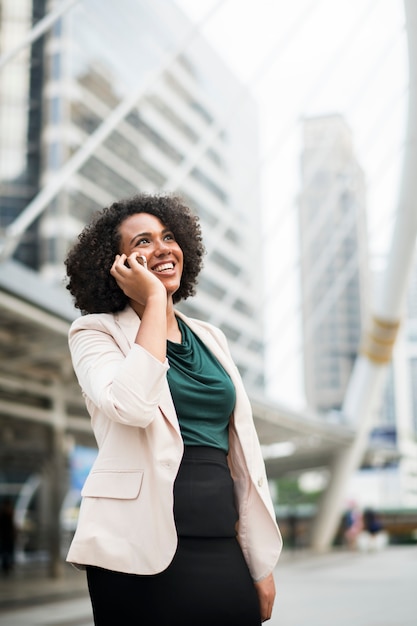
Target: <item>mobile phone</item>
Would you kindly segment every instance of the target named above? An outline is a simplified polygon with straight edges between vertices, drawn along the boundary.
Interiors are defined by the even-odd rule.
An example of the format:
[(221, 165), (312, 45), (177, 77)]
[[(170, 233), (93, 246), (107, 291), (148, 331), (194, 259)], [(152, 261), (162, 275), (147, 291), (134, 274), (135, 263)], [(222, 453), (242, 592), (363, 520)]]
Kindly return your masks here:
[[(147, 261), (145, 256), (143, 255), (137, 255), (137, 259), (140, 264), (147, 269)], [(124, 264), (126, 267), (130, 268), (128, 261), (128, 259), (127, 258)]]

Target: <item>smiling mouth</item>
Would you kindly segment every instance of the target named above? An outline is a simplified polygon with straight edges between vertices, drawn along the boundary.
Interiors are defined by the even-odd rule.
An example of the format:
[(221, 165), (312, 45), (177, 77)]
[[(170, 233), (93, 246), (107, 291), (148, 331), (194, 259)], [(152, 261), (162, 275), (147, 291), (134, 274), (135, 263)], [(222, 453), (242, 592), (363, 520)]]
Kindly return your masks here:
[(174, 265), (172, 262), (168, 262), (157, 266), (153, 268), (152, 268), (154, 272), (161, 273), (166, 272), (164, 271), (169, 271), (174, 269)]

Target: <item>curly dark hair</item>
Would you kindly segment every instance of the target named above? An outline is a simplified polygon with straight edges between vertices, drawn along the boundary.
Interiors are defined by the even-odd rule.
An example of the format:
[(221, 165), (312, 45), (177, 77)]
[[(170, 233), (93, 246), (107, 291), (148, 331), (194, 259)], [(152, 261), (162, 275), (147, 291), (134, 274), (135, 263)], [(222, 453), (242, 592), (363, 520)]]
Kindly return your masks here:
[(68, 280), (66, 287), (74, 298), (75, 305), (83, 313), (106, 313), (122, 311), (126, 306), (129, 300), (111, 275), (110, 270), (116, 254), (120, 253), (120, 239), (119, 226), (128, 217), (137, 213), (147, 213), (156, 217), (173, 232), (175, 238), (183, 253), (183, 271), (179, 288), (173, 296), (174, 303), (194, 295), (198, 276), (203, 264), (204, 248), (199, 220), (183, 202), (179, 196), (171, 195), (156, 195), (140, 194), (117, 202), (95, 214), (90, 224), (86, 225), (80, 234), (78, 240), (69, 252), (65, 261)]

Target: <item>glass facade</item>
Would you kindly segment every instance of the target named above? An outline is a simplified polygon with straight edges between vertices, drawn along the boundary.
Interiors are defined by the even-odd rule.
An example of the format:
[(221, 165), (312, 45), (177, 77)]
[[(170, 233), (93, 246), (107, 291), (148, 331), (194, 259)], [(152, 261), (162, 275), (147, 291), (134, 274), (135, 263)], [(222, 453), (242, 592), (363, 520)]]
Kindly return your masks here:
[[(0, 71), (0, 135), (1, 139), (0, 160), (0, 228), (7, 227), (22, 211), (39, 190), (41, 170), (41, 135), (43, 108), (42, 92), (43, 88), (44, 54), (44, 39), (40, 38), (30, 47), (23, 50)], [(0, 49), (3, 54), (14, 49), (25, 37), (28, 31), (45, 13), (45, 0), (1, 0), (0, 5), (1, 16), (0, 23)], [(20, 260), (32, 266), (38, 266), (38, 225), (36, 222), (27, 230), (15, 255)]]
[[(83, 0), (66, 12), (48, 33), (38, 75), (25, 57), (22, 61), (27, 81), (25, 95), (27, 103), (32, 83), (42, 82), (42, 120), (25, 119), (25, 106), (20, 106), (20, 119), (28, 128), (21, 136), (22, 147), (27, 151), (30, 124), (42, 138), (42, 151), (30, 166), (27, 159), (20, 164), (26, 177), (32, 167), (38, 166), (37, 192), (40, 178), (45, 185), (61, 172), (63, 166), (114, 114), (115, 108), (133, 93), (139, 94), (135, 104), (125, 116), (112, 125), (111, 131), (74, 175), (65, 180), (60, 191), (43, 213), (38, 225), (37, 266), (48, 280), (62, 282), (63, 263), (68, 247), (94, 212), (118, 199), (139, 192), (177, 191), (200, 217), (208, 253), (197, 297), (181, 305), (182, 310), (223, 327), (231, 342), (235, 358), (249, 386), (258, 387), (263, 380), (262, 313), (257, 305), (262, 299), (259, 278), (243, 250), (255, 249), (254, 236), (261, 231), (258, 223), (257, 156), (258, 152), (257, 109), (249, 93), (242, 97), (242, 87), (204, 40), (196, 35), (185, 45), (192, 26), (175, 4), (166, 0), (121, 0), (116, 4), (110, 0)], [(255, 182), (250, 194), (242, 192), (249, 179)], [(198, 148), (198, 158), (189, 159)], [(180, 171), (190, 161), (185, 174)], [(59, 3), (49, 2), (49, 9)]]

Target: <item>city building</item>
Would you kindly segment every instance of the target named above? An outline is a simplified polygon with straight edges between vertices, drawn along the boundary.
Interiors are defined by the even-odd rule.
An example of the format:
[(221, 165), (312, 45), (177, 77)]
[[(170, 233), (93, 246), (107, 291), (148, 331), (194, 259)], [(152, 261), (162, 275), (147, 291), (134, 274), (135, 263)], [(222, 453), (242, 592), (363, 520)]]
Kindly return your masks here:
[[(37, 42), (8, 63), (0, 75), (0, 123), (2, 143), (0, 147), (0, 211), (3, 228), (19, 214), (39, 190), (59, 180), (58, 189), (20, 241), (15, 256), (40, 272), (49, 282), (62, 283), (64, 277), (63, 262), (69, 245), (96, 210), (137, 192), (178, 192), (200, 217), (207, 251), (197, 297), (180, 305), (184, 312), (214, 323), (226, 333), (236, 361), (248, 387), (262, 391), (264, 378), (263, 337), (261, 312), (262, 284), (249, 252), (258, 246), (259, 226), (257, 109), (253, 99), (172, 1), (121, 0), (116, 5), (109, 0), (86, 0), (74, 3)], [(60, 2), (40, 0), (1, 0), (0, 48), (4, 53), (22, 40), (30, 27), (46, 12), (56, 9)], [(105, 130), (86, 157), (69, 173), (69, 165)]]
[(214, 323), (224, 331), (248, 389), (262, 396), (264, 373), (262, 310), (262, 287), (259, 264), (253, 263), (253, 252), (260, 247), (257, 107), (248, 90), (241, 85), (174, 2), (137, 0), (87, 0), (62, 3), (54, 0), (0, 0), (0, 57), (7, 55), (28, 38), (31, 28), (59, 13), (59, 18), (51, 21), (43, 36), (26, 45), (0, 69), (0, 240), (3, 248), (5, 232), (54, 187), (38, 214), (19, 234), (12, 260), (1, 258), (0, 331), (0, 496), (13, 495), (20, 529), (30, 523), (34, 531), (20, 533), (21, 551), (48, 549), (55, 574), (61, 558), (60, 518), (77, 504), (80, 492), (72, 493), (72, 460), (91, 456), (94, 441), (82, 398), (71, 367), (66, 337), (70, 320), (77, 315), (64, 288), (64, 260), (68, 248), (94, 212), (136, 192), (177, 192), (200, 217), (207, 253), (196, 298), (181, 304), (183, 312)]
[(368, 277), (367, 240), (365, 211), (366, 207), (364, 176), (355, 154), (351, 132), (343, 117), (335, 114), (303, 119), (303, 143), (301, 163), (301, 190), (299, 198), (299, 226), (304, 369), (305, 392), (308, 404), (312, 409), (321, 412), (339, 411), (342, 405), (346, 388), (358, 350), (364, 318), (366, 314), (369, 282)]
[[(27, 46), (10, 62), (0, 69), (0, 229), (5, 228), (15, 219), (39, 191), (42, 165), (42, 152), (41, 137), (42, 133), (45, 41), (40, 37), (31, 46)], [(17, 2), (10, 0), (0, 0), (0, 55), (6, 54), (24, 39), (34, 23), (38, 22), (45, 14), (45, 0), (24, 0)], [(39, 251), (38, 222), (34, 222), (24, 233), (15, 256), (21, 261), (31, 266), (37, 266), (39, 262)]]
[[(68, 247), (94, 212), (115, 200), (139, 192), (178, 191), (200, 217), (208, 252), (197, 297), (180, 305), (184, 312), (212, 322), (224, 330), (251, 398), (256, 428), (269, 456), (266, 460), (270, 476), (331, 466), (338, 453), (353, 443), (354, 432), (344, 424), (325, 423), (312, 411), (299, 414), (264, 400), (262, 295), (258, 182), (257, 109), (248, 89), (242, 86), (174, 3), (166, 0), (82, 0), (0, 0), (0, 55), (1, 59), (27, 38), (32, 26), (61, 12), (58, 19), (51, 19), (44, 36), (26, 44), (0, 70), (0, 235), (36, 205), (36, 216), (10, 242), (1, 237), (2, 251), (17, 244), (12, 260), (2, 256), (0, 266), (0, 496), (11, 494), (19, 504), (21, 529), (26, 521), (37, 543), (26, 537), (32, 551), (47, 548), (55, 566), (63, 556), (59, 538), (63, 526), (72, 532), (74, 519), (62, 515), (76, 505), (80, 483), (95, 447), (89, 421), (69, 357), (66, 333), (76, 313), (65, 290), (63, 261)], [(349, 145), (348, 132), (342, 120), (336, 116), (329, 126), (339, 142), (339, 171), (333, 152), (326, 176), (340, 183), (339, 213), (363, 215), (363, 181)], [(316, 202), (313, 213), (305, 217), (318, 226), (338, 224), (341, 214), (332, 222), (324, 203)], [(360, 247), (362, 227), (349, 239), (345, 226), (342, 239), (346, 251)], [(340, 406), (340, 396), (315, 405), (321, 410)], [(75, 476), (69, 476), (76, 451), (82, 464)], [(314, 196), (305, 176), (304, 208)], [(343, 344), (340, 349), (351, 364), (354, 347)], [(349, 287), (352, 297), (361, 302), (358, 283)], [(321, 247), (330, 234), (324, 231), (315, 247)], [(353, 323), (347, 328), (358, 338), (360, 329)], [(305, 284), (315, 284), (314, 276), (305, 276)], [(69, 484), (77, 488), (75, 496), (67, 492)], [(315, 219), (317, 204), (321, 205), (320, 220)], [(306, 153), (304, 168), (312, 168)]]

